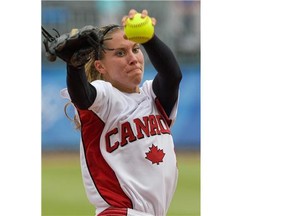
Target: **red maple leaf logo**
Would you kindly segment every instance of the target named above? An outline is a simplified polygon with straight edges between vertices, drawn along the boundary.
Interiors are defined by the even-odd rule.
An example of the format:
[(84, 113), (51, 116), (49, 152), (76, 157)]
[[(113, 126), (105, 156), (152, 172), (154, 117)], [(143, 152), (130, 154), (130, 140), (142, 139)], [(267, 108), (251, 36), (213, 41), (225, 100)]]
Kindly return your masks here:
[(145, 153), (146, 155), (146, 157), (144, 157), (152, 162), (152, 164), (157, 163), (158, 166), (160, 162), (163, 162), (163, 157), (164, 159), (165, 153), (164, 154), (163, 149), (158, 149), (158, 147), (153, 144), (151, 145), (153, 146), (149, 147), (150, 151)]

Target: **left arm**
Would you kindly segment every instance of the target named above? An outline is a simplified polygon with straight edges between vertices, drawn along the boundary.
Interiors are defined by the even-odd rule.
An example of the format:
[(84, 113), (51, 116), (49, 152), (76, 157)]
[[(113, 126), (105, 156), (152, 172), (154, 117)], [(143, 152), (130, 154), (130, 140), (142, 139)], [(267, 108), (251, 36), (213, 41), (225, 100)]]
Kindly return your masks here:
[(155, 78), (154, 78), (152, 87), (155, 94), (160, 101), (167, 115), (169, 116), (178, 98), (179, 86), (182, 78), (182, 74), (180, 68), (176, 59), (174, 55), (168, 46), (163, 43), (155, 34), (152, 39), (145, 43), (143, 45), (153, 65), (158, 72)]

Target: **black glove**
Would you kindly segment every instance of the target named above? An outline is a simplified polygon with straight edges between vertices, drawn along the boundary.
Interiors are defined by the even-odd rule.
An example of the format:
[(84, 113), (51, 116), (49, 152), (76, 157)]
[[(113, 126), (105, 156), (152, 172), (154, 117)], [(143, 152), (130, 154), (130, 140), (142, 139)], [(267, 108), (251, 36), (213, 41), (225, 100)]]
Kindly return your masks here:
[(100, 29), (96, 27), (89, 25), (84, 27), (80, 29), (72, 29), (70, 33), (66, 33), (61, 35), (54, 29), (58, 35), (54, 37), (52, 36), (42, 27), (42, 33), (44, 37), (43, 41), (45, 48), (47, 57), (49, 61), (55, 61), (58, 56), (60, 58), (68, 64), (77, 67), (81, 66), (88, 62), (91, 54), (94, 49), (95, 44), (99, 44), (99, 35)]

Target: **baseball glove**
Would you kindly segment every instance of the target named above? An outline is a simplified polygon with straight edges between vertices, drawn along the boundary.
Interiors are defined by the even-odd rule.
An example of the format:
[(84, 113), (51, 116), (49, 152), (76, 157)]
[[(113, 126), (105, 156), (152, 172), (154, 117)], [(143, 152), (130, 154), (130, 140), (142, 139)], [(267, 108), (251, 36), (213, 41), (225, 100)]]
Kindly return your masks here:
[(83, 65), (89, 61), (91, 53), (98, 44), (100, 44), (99, 34), (101, 34), (99, 28), (89, 25), (84, 27), (80, 29), (72, 29), (70, 33), (67, 33), (60, 35), (58, 31), (54, 29), (57, 34), (54, 38), (51, 34), (46, 30), (42, 27), (42, 33), (44, 37), (43, 43), (45, 47), (47, 59), (52, 62), (58, 57), (64, 61), (68, 64), (73, 66), (78, 67)]

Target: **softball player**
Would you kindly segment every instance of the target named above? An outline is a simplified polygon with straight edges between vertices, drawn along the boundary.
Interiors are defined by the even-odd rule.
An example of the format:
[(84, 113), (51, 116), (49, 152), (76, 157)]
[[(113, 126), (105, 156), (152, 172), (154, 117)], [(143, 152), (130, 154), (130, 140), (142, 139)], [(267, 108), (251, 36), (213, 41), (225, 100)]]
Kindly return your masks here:
[[(81, 142), (80, 149), (82, 176), (88, 199), (96, 207), (96, 215), (101, 216), (123, 215), (136, 216), (162, 216), (166, 215), (177, 184), (178, 172), (173, 140), (170, 129), (176, 118), (178, 103), (179, 86), (182, 76), (179, 66), (172, 52), (156, 35), (143, 45), (157, 73), (154, 79), (145, 81), (140, 87), (144, 71), (144, 57), (139, 44), (125, 39), (123, 28), (116, 25), (110, 25), (102, 28), (104, 37), (100, 40), (102, 45), (95, 46), (94, 54), (86, 65), (77, 67), (67, 64), (67, 89), (62, 90), (62, 95), (72, 101), (77, 111), (77, 119), (81, 126)], [(128, 15), (133, 16), (137, 11), (131, 10)], [(143, 16), (147, 15), (148, 11), (142, 11)]]

